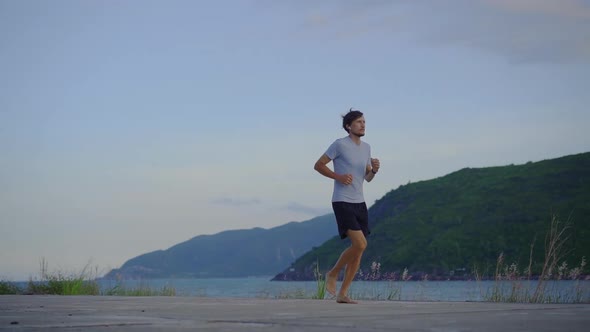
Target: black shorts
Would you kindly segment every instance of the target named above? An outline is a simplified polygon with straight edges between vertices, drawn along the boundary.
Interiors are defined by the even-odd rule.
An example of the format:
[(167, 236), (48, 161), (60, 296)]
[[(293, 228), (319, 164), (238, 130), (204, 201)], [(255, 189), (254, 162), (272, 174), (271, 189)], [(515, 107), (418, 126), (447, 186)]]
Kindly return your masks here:
[(332, 202), (333, 209), (337, 222), (339, 234), (342, 240), (347, 237), (347, 230), (361, 230), (366, 238), (370, 232), (368, 222), (368, 211), (365, 203)]

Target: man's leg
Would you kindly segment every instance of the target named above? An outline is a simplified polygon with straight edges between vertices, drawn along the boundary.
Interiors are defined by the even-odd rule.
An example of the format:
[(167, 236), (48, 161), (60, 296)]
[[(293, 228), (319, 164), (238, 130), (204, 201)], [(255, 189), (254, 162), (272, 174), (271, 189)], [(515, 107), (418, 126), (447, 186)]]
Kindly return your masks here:
[(345, 277), (339, 293), (339, 297), (341, 295), (346, 296), (348, 290), (355, 275), (359, 268), (362, 255), (367, 245), (367, 242), (362, 231), (348, 230), (347, 234), (351, 241), (351, 246), (344, 251), (332, 269), (327, 273), (326, 280), (326, 289), (330, 294), (335, 295), (336, 293), (336, 285), (338, 276), (341, 269), (346, 266)]
[(355, 251), (351, 245), (350, 247), (344, 250), (341, 254), (338, 260), (331, 270), (327, 272), (326, 277), (326, 289), (331, 295), (336, 295), (337, 279), (341, 269), (349, 264), (356, 258)]
[(348, 291), (355, 276), (360, 266), (362, 255), (367, 245), (366, 239), (362, 231), (358, 230), (348, 230), (347, 233), (348, 237), (351, 239), (352, 245), (346, 250), (350, 250), (350, 257), (348, 263), (346, 267), (344, 279), (339, 292), (338, 295), (339, 298), (347, 298)]

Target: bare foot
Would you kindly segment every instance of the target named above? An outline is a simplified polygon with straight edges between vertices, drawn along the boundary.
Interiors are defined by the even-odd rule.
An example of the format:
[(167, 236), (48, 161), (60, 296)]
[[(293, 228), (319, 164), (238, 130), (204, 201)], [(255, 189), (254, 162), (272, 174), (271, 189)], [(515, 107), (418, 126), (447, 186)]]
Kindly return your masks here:
[(332, 277), (328, 272), (326, 275), (326, 291), (333, 296), (336, 296), (337, 277)]
[(347, 296), (343, 296), (339, 295), (337, 298), (337, 303), (353, 304), (357, 304), (359, 303), (351, 299)]

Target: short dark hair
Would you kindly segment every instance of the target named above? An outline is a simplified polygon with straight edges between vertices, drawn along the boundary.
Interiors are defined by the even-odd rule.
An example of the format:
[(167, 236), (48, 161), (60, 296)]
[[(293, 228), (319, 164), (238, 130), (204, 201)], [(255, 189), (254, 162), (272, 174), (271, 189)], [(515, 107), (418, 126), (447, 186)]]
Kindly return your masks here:
[(358, 110), (353, 110), (353, 108), (350, 108), (349, 112), (347, 114), (343, 115), (342, 114), (343, 121), (342, 125), (343, 129), (347, 132), (349, 132), (348, 125), (349, 127), (352, 123), (352, 122), (359, 118), (363, 116), (362, 112)]

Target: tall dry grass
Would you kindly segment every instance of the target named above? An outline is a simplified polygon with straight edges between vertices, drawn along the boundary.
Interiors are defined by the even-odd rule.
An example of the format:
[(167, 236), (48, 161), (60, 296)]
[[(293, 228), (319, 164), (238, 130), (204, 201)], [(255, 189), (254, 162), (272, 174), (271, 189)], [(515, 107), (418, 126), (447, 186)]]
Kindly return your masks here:
[[(535, 240), (531, 243), (528, 266), (522, 273), (516, 263), (507, 264), (503, 253), (499, 254), (494, 275), (494, 286), (482, 296), (485, 300), (495, 302), (559, 303), (573, 303), (590, 302), (590, 296), (580, 283), (580, 278), (587, 263), (583, 256), (578, 267), (568, 268), (565, 258), (569, 252), (565, 249), (570, 238), (571, 224), (569, 220), (562, 222), (557, 215), (553, 215), (545, 239), (544, 257), (540, 275), (533, 281), (533, 252)], [(573, 281), (570, 288), (557, 290), (557, 282), (566, 279)], [(474, 269), (476, 280), (481, 281), (481, 275)]]

